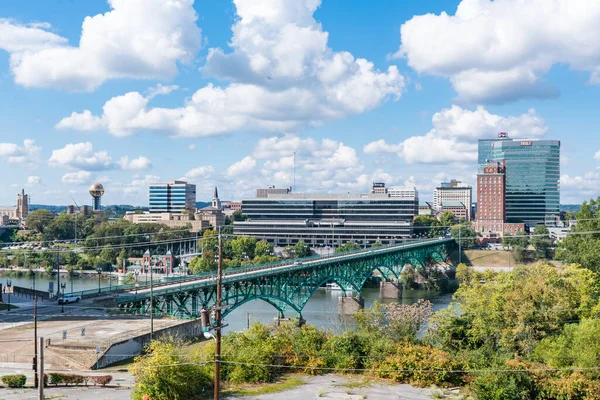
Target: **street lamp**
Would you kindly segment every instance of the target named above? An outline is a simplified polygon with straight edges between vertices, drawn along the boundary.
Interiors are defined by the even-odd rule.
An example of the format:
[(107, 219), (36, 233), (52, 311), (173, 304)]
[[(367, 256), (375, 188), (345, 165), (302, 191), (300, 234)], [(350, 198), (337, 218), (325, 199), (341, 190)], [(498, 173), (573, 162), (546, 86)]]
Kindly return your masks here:
[(10, 312), (11, 308), (10, 298), (12, 282), (10, 279), (7, 279), (6, 284), (7, 289), (8, 293), (8, 308), (7, 312)]
[(98, 274), (98, 293), (102, 293), (101, 292), (100, 280), (102, 272), (102, 268), (98, 267), (96, 270)]
[(137, 294), (138, 286), (139, 286), (138, 281), (138, 277), (140, 272), (139, 270), (135, 270), (134, 272), (135, 282), (135, 294)]
[(64, 295), (66, 284), (65, 282), (62, 282), (60, 288), (61, 286), (62, 292), (61, 310), (61, 313), (64, 313)]
[[(71, 293), (73, 293), (73, 269), (70, 269), (69, 272), (70, 279)], [(63, 293), (64, 295), (64, 290)]]

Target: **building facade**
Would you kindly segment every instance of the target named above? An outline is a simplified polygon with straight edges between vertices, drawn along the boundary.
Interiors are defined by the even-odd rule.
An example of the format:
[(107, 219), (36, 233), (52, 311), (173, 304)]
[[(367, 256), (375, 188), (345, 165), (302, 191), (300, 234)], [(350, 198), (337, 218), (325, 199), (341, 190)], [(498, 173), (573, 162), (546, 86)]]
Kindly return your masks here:
[(496, 139), (485, 139), (479, 140), (478, 149), (479, 172), (490, 162), (505, 162), (506, 171), (505, 196), (506, 222), (511, 223), (524, 223), (532, 228), (538, 225), (554, 226), (558, 223), (560, 214), (560, 141), (549, 140), (512, 139), (505, 133)]
[(256, 198), (267, 198), (269, 195), (274, 194), (287, 194), (292, 192), (291, 187), (289, 188), (275, 188), (275, 186), (270, 186), (267, 188), (262, 188), (256, 189)]
[(472, 187), (466, 183), (460, 181), (452, 180), (449, 182), (441, 182), (440, 186), (436, 187), (433, 194), (433, 206), (435, 210), (443, 212), (441, 209), (443, 202), (461, 203), (465, 206), (467, 214), (466, 219), (471, 221), (472, 217), (471, 205), (472, 203)]
[(482, 168), (482, 173), (477, 175), (477, 219), (475, 225), (475, 229), (484, 236), (500, 235), (509, 234), (513, 235), (519, 232), (524, 232), (526, 226), (522, 223), (509, 223), (506, 219), (506, 204), (505, 200), (506, 182), (506, 161), (501, 162), (492, 162)]
[(251, 236), (268, 241), (278, 246), (293, 245), (302, 240), (311, 246), (321, 246), (336, 247), (346, 242), (351, 241), (365, 246), (377, 242), (384, 244), (396, 243), (412, 236), (412, 220), (418, 213), (418, 197), (413, 189), (413, 196), (393, 197), (388, 193), (350, 194), (305, 194), (301, 193), (269, 194), (267, 198), (242, 199), (242, 212), (249, 218), (245, 221), (235, 221), (234, 226), (234, 234)]
[(440, 213), (449, 212), (453, 214), (458, 220), (464, 219), (467, 220), (469, 215), (467, 210), (471, 207), (467, 207), (461, 202), (442, 202), (440, 205)]
[(185, 211), (193, 211), (196, 207), (196, 185), (181, 181), (170, 181), (166, 183), (154, 183), (149, 185), (149, 209), (150, 213), (181, 213)]
[(16, 206), (8, 207), (0, 207), (0, 217), (6, 216), (9, 220), (13, 220), (24, 221), (27, 217), (29, 213), (29, 209), (30, 199), (29, 195), (24, 192), (23, 188), (20, 194), (19, 192), (16, 197)]
[(201, 232), (209, 228), (210, 224), (209, 220), (197, 219), (194, 214), (184, 214), (162, 213), (153, 213), (145, 212), (143, 213), (127, 212), (123, 219), (136, 224), (143, 224), (150, 223), (166, 225), (171, 228), (183, 228), (189, 225), (190, 227), (190, 232)]

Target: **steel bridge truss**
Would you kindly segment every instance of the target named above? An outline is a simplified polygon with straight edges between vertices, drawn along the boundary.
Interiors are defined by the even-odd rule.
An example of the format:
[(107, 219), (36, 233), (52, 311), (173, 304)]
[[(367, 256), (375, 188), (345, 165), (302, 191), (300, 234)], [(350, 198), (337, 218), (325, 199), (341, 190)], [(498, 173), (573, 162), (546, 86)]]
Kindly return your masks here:
[[(445, 239), (430, 243), (415, 244), (404, 248), (391, 248), (354, 255), (350, 254), (342, 259), (318, 259), (280, 269), (266, 268), (223, 276), (223, 295), (222, 304), (224, 317), (240, 306), (250, 301), (260, 299), (272, 305), (278, 312), (279, 316), (283, 317), (286, 310), (291, 309), (301, 317), (303, 308), (318, 288), (329, 282), (336, 282), (346, 294), (360, 291), (369, 277), (377, 270), (385, 280), (398, 279), (404, 267), (408, 264), (421, 271), (428, 266), (447, 261), (449, 250), (454, 244), (453, 239)], [(216, 276), (209, 280), (195, 284), (166, 289), (155, 290), (153, 296), (153, 309), (156, 316), (166, 315), (183, 319), (198, 318), (202, 309), (209, 309), (215, 304), (216, 294)], [(117, 305), (123, 312), (137, 314), (148, 314), (150, 310), (150, 297), (147, 292), (142, 295), (133, 295), (117, 298)]]

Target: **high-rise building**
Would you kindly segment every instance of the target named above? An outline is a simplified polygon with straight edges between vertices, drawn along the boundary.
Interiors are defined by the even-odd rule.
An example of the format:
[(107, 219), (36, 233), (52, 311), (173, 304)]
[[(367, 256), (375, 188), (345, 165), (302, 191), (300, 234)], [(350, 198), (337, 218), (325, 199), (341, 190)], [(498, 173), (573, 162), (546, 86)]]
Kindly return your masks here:
[(292, 245), (301, 240), (312, 246), (337, 246), (349, 241), (364, 245), (379, 242), (383, 244), (393, 244), (412, 236), (412, 221), (418, 213), (418, 198), (415, 188), (398, 188), (397, 196), (393, 196), (391, 187), (388, 193), (346, 194), (313, 194), (301, 193), (269, 194), (265, 197), (242, 200), (242, 212), (249, 218), (245, 221), (235, 221), (234, 226), (234, 234), (252, 236), (282, 246)]
[(453, 180), (449, 182), (442, 182), (439, 186), (434, 189), (433, 198), (433, 206), (436, 211), (441, 211), (442, 203), (462, 203), (466, 210), (467, 216), (466, 220), (471, 220), (472, 216), (471, 208), (472, 200), (472, 187), (464, 182)]
[(532, 228), (539, 225), (555, 226), (559, 218), (560, 190), (559, 182), (560, 176), (560, 141), (550, 140), (510, 139), (506, 133), (502, 132), (497, 139), (479, 139), (478, 150), (479, 173), (490, 162), (505, 162), (506, 171), (505, 194), (505, 203), (506, 221), (510, 223), (524, 223)]
[(149, 209), (150, 213), (172, 213), (176, 214), (185, 211), (194, 211), (196, 206), (196, 185), (181, 181), (170, 181), (166, 183), (154, 183), (149, 185)]
[(506, 161), (501, 162), (492, 162), (483, 167), (482, 173), (477, 175), (477, 191), (478, 203), (477, 218), (475, 226), (477, 231), (483, 234), (514, 234), (524, 231), (524, 223), (507, 223), (506, 218), (505, 198), (506, 182)]
[(21, 194), (17, 194), (17, 195), (16, 218), (19, 219), (24, 220), (27, 218), (29, 209), (29, 195), (25, 194), (24, 190), (23, 188)]

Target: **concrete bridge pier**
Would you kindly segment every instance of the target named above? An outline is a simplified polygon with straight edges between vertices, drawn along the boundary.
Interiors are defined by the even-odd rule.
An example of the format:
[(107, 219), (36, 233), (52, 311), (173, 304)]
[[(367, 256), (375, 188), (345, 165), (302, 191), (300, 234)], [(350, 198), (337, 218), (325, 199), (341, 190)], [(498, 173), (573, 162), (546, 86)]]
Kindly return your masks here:
[(401, 299), (403, 290), (402, 285), (399, 281), (393, 281), (389, 282), (382, 280), (380, 283), (380, 297), (383, 299)]
[(338, 314), (343, 315), (352, 315), (359, 312), (360, 310), (364, 309), (364, 299), (359, 295), (357, 296), (340, 296), (338, 302)]
[[(282, 316), (277, 316), (279, 317), (275, 317), (274, 320), (275, 327), (279, 327), (280, 326), (282, 322), (287, 322), (292, 321), (295, 319), (286, 318)], [(301, 327), (306, 324), (306, 320), (301, 317), (303, 316), (300, 316), (297, 320), (298, 326)]]

